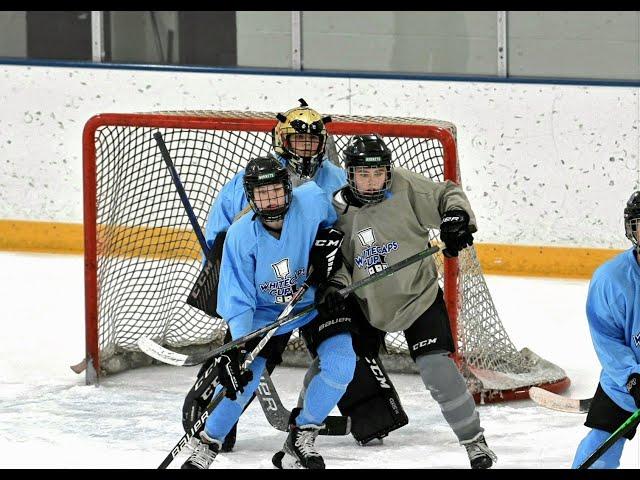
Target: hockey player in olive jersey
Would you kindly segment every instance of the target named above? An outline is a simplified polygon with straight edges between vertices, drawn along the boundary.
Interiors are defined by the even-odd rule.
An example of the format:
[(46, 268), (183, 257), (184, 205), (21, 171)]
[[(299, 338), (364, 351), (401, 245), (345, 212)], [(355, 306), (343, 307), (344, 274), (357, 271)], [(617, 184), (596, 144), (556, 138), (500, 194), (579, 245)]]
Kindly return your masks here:
[[(316, 302), (325, 302), (327, 314), (342, 304), (338, 289), (364, 278), (425, 248), (430, 229), (439, 228), (445, 246), (444, 255), (457, 256), (460, 250), (472, 244), (476, 218), (462, 189), (451, 181), (434, 182), (423, 176), (402, 168), (392, 168), (392, 152), (378, 135), (359, 135), (351, 138), (343, 154), (349, 184), (335, 194), (333, 202), (340, 217), (335, 226), (346, 234), (342, 245), (344, 263), (326, 288), (317, 292)], [(425, 385), (439, 405), (444, 417), (467, 452), (472, 468), (490, 468), (497, 458), (487, 446), (474, 401), (463, 378), (449, 354), (455, 350), (448, 317), (433, 258), (427, 258), (388, 278), (360, 289), (355, 295), (366, 320), (373, 328), (386, 332), (404, 331), (410, 355), (416, 364)]]
[[(219, 282), (218, 310), (229, 326), (232, 337), (236, 339), (273, 322), (282, 312), (291, 297), (308, 277), (309, 254), (319, 229), (332, 226), (337, 217), (329, 199), (315, 183), (311, 182), (292, 191), (288, 170), (272, 157), (259, 157), (249, 162), (243, 180), (245, 191), (254, 215), (245, 215), (231, 225), (225, 240)], [(293, 329), (299, 328), (314, 341), (322, 368), (306, 389), (303, 407), (291, 421), (289, 433), (283, 448), (282, 466), (319, 469), (324, 467), (324, 460), (315, 448), (315, 439), (327, 416), (341, 398), (352, 378), (356, 360), (351, 337), (351, 320), (342, 309), (337, 317), (327, 317), (314, 310), (295, 321), (279, 328), (245, 372), (241, 370), (242, 358), (237, 348), (222, 356), (218, 364), (219, 389), (225, 387), (227, 396), (208, 417), (198, 445), (182, 468), (207, 469), (219, 453), (223, 442), (255, 392), (271, 351), (282, 352)], [(315, 279), (309, 290), (296, 305), (292, 314), (310, 305), (314, 302), (315, 283), (320, 279)], [(259, 338), (246, 344), (247, 351), (253, 349), (259, 342)]]
[[(630, 197), (624, 210), (624, 220), (626, 236), (632, 243), (632, 247), (605, 263), (596, 270), (590, 282), (586, 305), (586, 313), (595, 350), (602, 366), (599, 382), (584, 425), (592, 429), (580, 443), (574, 458), (573, 468), (577, 468), (619, 427), (640, 407), (640, 311), (638, 307), (640, 295), (640, 191), (636, 191)], [(610, 469), (618, 467), (626, 440), (634, 437), (636, 430), (635, 426), (612, 445), (590, 468), (595, 469)]]

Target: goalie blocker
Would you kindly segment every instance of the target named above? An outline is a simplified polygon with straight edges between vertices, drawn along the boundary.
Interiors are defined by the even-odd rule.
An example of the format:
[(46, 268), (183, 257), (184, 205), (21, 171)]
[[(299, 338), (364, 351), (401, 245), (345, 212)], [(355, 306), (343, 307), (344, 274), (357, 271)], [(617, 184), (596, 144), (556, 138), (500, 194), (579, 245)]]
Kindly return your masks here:
[(226, 235), (226, 230), (218, 234), (215, 239), (212, 248), (208, 250), (205, 264), (199, 274), (187, 298), (187, 303), (213, 317), (221, 317), (216, 313), (217, 305), (217, 296), (220, 266), (224, 242)]
[[(351, 433), (359, 444), (364, 445), (373, 440), (383, 438), (393, 431), (407, 424), (408, 418), (403, 408), (399, 397), (379, 357), (380, 348), (384, 348), (384, 332), (371, 327), (364, 317), (356, 301), (350, 296), (346, 301), (349, 312), (352, 317), (351, 325), (353, 346), (357, 356), (357, 360), (353, 378), (337, 406), (341, 414), (351, 418)], [(310, 338), (309, 331), (303, 331), (303, 337), (310, 353), (315, 359), (317, 355), (315, 349), (318, 339)], [(317, 361), (314, 362), (315, 371), (310, 372), (305, 379), (305, 384), (318, 372)]]

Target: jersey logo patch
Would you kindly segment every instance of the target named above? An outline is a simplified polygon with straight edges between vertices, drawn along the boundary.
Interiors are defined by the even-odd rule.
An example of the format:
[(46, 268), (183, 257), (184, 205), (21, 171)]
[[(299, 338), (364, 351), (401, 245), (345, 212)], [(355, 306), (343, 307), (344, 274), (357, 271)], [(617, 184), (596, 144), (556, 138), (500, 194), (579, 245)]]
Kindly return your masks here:
[(388, 242), (381, 246), (376, 244), (376, 240), (373, 228), (369, 227), (357, 232), (357, 236), (363, 248), (360, 254), (355, 257), (354, 262), (357, 267), (362, 269), (366, 269), (370, 275), (388, 268), (386, 261), (386, 255), (390, 252), (398, 249), (399, 245), (397, 241)]
[(640, 347), (640, 332), (639, 332), (634, 335), (633, 334), (633, 339), (636, 347)]
[(301, 268), (292, 273), (290, 269), (290, 263), (287, 257), (271, 265), (277, 279), (276, 281), (270, 281), (262, 282), (259, 286), (261, 291), (274, 297), (274, 303), (279, 304), (284, 304), (289, 302), (298, 289), (297, 282), (299, 278), (305, 275), (305, 268)]
[(276, 263), (272, 264), (273, 269), (277, 278), (282, 279), (286, 278), (290, 274), (289, 263), (289, 259), (285, 258)]

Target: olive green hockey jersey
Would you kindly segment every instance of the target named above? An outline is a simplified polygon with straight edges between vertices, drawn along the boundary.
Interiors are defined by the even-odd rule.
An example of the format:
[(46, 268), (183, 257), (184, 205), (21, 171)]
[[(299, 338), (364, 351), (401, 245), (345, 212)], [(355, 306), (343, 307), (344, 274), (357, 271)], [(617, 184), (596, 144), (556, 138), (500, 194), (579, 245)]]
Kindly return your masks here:
[[(476, 232), (476, 218), (461, 187), (450, 181), (435, 182), (422, 175), (403, 168), (394, 168), (390, 192), (384, 200), (376, 204), (365, 205), (359, 208), (345, 203), (342, 189), (334, 195), (333, 204), (339, 216), (335, 227), (345, 232), (342, 248), (345, 263), (332, 279), (344, 285), (349, 285), (427, 248), (430, 229), (439, 229), (442, 215), (448, 210), (461, 209), (469, 214), (471, 231)], [(392, 332), (406, 329), (431, 306), (436, 297), (438, 287), (436, 266), (433, 257), (428, 257), (391, 275), (359, 289), (355, 293), (362, 308), (371, 325), (383, 331)]]

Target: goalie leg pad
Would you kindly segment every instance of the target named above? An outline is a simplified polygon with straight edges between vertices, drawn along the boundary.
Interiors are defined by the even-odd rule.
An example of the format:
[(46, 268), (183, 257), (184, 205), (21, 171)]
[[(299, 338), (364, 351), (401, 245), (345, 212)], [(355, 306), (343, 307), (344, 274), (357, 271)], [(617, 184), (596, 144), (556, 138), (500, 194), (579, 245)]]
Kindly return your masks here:
[(352, 340), (357, 359), (353, 378), (342, 398), (338, 403), (338, 407), (342, 415), (352, 417), (351, 433), (359, 443), (366, 444), (372, 440), (385, 437), (391, 432), (407, 424), (408, 418), (403, 408), (399, 397), (377, 353), (384, 347), (384, 339), (385, 333), (371, 326), (361, 310), (355, 298), (351, 296), (347, 301), (348, 308), (352, 316), (353, 328)]
[(399, 397), (379, 357), (375, 356), (360, 356), (357, 361), (353, 379), (342, 398), (338, 403), (338, 407), (342, 415), (350, 416), (352, 421), (351, 432), (355, 439), (362, 444), (366, 443), (377, 438), (383, 438), (393, 431), (407, 424), (409, 419), (402, 407)]

